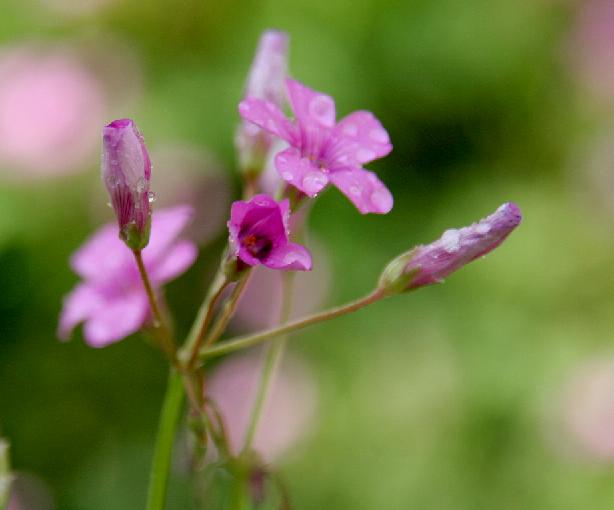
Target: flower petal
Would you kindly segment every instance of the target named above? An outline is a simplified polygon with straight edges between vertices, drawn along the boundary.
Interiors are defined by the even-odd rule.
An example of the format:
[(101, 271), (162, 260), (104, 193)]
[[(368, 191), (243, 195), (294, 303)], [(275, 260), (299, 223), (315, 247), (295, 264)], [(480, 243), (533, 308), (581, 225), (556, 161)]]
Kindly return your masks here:
[(87, 321), (84, 328), (84, 338), (88, 345), (96, 348), (103, 347), (121, 340), (140, 329), (147, 317), (149, 309), (147, 298), (144, 291), (135, 291), (107, 302), (104, 306), (95, 312)]
[(392, 209), (393, 203), (393, 198), (390, 192), (374, 173), (360, 168), (348, 169), (331, 172), (330, 178), (334, 185), (351, 200), (362, 214), (371, 213), (386, 214)]
[(124, 268), (132, 267), (134, 263), (132, 253), (118, 237), (118, 228), (116, 224), (109, 224), (104, 226), (89, 238), (83, 246), (71, 257), (70, 264), (74, 271), (83, 278), (90, 281), (97, 281), (106, 280), (109, 274), (114, 274), (122, 272)]
[(181, 205), (156, 211), (152, 216), (151, 233), (149, 244), (143, 250), (143, 260), (148, 269), (152, 270), (159, 259), (164, 257), (167, 251), (182, 231), (193, 217), (193, 208), (187, 205)]
[(327, 185), (329, 180), (326, 174), (320, 168), (316, 166), (307, 158), (303, 158), (298, 150), (294, 148), (289, 148), (277, 155), (275, 159), (275, 165), (280, 175), (285, 181), (294, 186), (307, 195), (313, 197), (323, 189)]
[(332, 129), (335, 125), (336, 116), (335, 103), (332, 97), (314, 90), (292, 79), (287, 79), (286, 83), (293, 111), (300, 124), (321, 126), (325, 128)]
[(334, 161), (330, 169), (335, 169), (335, 163), (340, 166), (361, 165), (388, 155), (392, 149), (389, 136), (379, 121), (370, 111), (356, 111), (343, 118), (336, 126), (332, 136), (337, 140), (330, 147), (327, 155), (329, 160)]
[(271, 253), (262, 264), (272, 269), (293, 270), (310, 271), (312, 267), (312, 261), (310, 253), (306, 248), (298, 244), (290, 242), (274, 250)]
[(239, 113), (244, 120), (251, 122), (268, 132), (283, 139), (292, 144), (295, 140), (295, 129), (291, 122), (287, 119), (279, 107), (272, 102), (251, 97), (249, 97), (239, 103)]
[(153, 270), (150, 276), (152, 280), (158, 283), (164, 283), (177, 277), (187, 270), (193, 264), (197, 257), (198, 253), (196, 245), (189, 241), (180, 241), (173, 246), (163, 259), (160, 260)]
[(86, 284), (79, 284), (67, 295), (65, 296), (62, 311), (60, 315), (58, 330), (58, 337), (62, 340), (68, 340), (73, 329), (80, 323), (86, 320), (104, 305), (104, 298), (98, 293), (94, 287)]

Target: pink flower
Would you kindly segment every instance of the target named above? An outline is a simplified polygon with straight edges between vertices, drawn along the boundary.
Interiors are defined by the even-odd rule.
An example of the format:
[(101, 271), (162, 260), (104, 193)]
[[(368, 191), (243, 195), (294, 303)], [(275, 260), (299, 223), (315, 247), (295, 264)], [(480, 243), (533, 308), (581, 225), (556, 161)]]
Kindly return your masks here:
[[(93, 347), (102, 347), (118, 341), (139, 330), (149, 317), (149, 305), (133, 255), (117, 237), (117, 225), (107, 224), (96, 233), (71, 257), (71, 267), (83, 280), (66, 296), (60, 318), (58, 336), (65, 341), (80, 322), (85, 322), (84, 335), (86, 342)], [(191, 241), (178, 241), (178, 236), (191, 217), (191, 208), (184, 206), (178, 206), (170, 209), (160, 210), (153, 214), (151, 241), (141, 254), (153, 285), (157, 290), (162, 284), (177, 277), (191, 266), (197, 255), (197, 248)]]
[(475, 259), (484, 255), (499, 246), (520, 223), (522, 218), (520, 210), (516, 204), (510, 202), (502, 205), (491, 215), (472, 225), (459, 229), (452, 229), (445, 231), (441, 238), (426, 246), (419, 246), (393, 260), (384, 271), (380, 280), (380, 286), (390, 292), (401, 292), (436, 283), (442, 282), (444, 278)]
[[(313, 420), (316, 407), (316, 395), (314, 379), (303, 364), (291, 358), (284, 360), (275, 374), (254, 440), (254, 449), (264, 457), (265, 462), (275, 461), (281, 456), (307, 432)], [(237, 454), (242, 448), (261, 373), (262, 359), (256, 352), (245, 355), (234, 356), (216, 368), (207, 385), (207, 394), (219, 406), (227, 429), (231, 451)]]
[(289, 78), (286, 82), (290, 100), (296, 119), (294, 123), (287, 119), (277, 105), (270, 101), (249, 97), (240, 103), (239, 110), (242, 117), (289, 143), (291, 147), (277, 154), (275, 161), (276, 168), (283, 179), (310, 197), (317, 195), (327, 184), (332, 183), (354, 203), (361, 213), (376, 213), (385, 214), (391, 210), (393, 203), (392, 195), (375, 174), (362, 168), (363, 164), (385, 156), (392, 150), (388, 134), (377, 119), (369, 111), (355, 111), (336, 123), (335, 103), (330, 96), (317, 92)]
[(112, 122), (103, 128), (103, 146), (101, 166), (102, 179), (106, 186), (117, 218), (120, 231), (120, 237), (133, 249), (140, 249), (147, 245), (149, 237), (149, 223), (151, 214), (150, 199), (151, 162), (145, 144), (133, 121), (129, 119), (120, 119)]
[[(285, 100), (285, 88), (284, 84), (287, 74), (288, 37), (286, 33), (269, 29), (262, 34), (249, 74), (244, 97), (251, 97), (269, 101), (281, 108)], [(245, 171), (260, 171), (272, 142), (272, 136), (251, 123), (243, 121), (240, 126), (235, 139), (240, 165)]]
[(257, 195), (249, 201), (235, 201), (231, 208), (231, 217), (228, 223), (232, 252), (240, 261), (249, 266), (263, 265), (273, 269), (310, 271), (312, 266), (311, 256), (308, 250), (302, 246), (288, 241), (289, 201), (285, 200), (279, 203), (266, 195)]
[(21, 48), (4, 49), (0, 54), (0, 168), (8, 168), (21, 171), (20, 176), (42, 176), (68, 173), (82, 168), (94, 153), (97, 142), (96, 128), (101, 122), (107, 105), (102, 84), (73, 53), (59, 49), (51, 50), (25, 46)]

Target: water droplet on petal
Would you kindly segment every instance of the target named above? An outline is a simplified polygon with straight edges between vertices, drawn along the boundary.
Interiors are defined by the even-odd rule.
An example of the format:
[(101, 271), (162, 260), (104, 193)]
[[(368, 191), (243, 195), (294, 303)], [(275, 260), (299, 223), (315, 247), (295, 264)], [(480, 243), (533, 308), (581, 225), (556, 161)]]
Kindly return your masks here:
[(283, 179), (290, 182), (291, 181), (293, 180), (293, 175), (291, 172), (287, 171), (281, 173)]
[(475, 232), (482, 235), (486, 234), (490, 231), (491, 227), (486, 223), (478, 223), (475, 228)]
[(460, 250), (460, 232), (454, 228), (449, 230), (445, 231), (441, 238), (442, 245), (444, 250), (449, 253), (454, 253)]
[(136, 191), (139, 193), (143, 193), (141, 192), (145, 191), (147, 184), (144, 178), (142, 177), (141, 177), (137, 180), (136, 187)]
[(325, 186), (327, 182), (327, 177), (320, 172), (316, 171), (311, 171), (303, 178), (302, 183), (305, 192), (309, 194), (314, 194), (318, 192)]
[(149, 191), (147, 195), (148, 201), (150, 203), (151, 203), (155, 202), (156, 198), (156, 194), (152, 191)]
[(361, 194), (361, 190), (359, 187), (355, 186), (351, 186), (349, 189), (350, 193), (353, 195), (358, 196)]
[(389, 137), (387, 132), (382, 128), (373, 128), (369, 133), (369, 138), (375, 142), (382, 144), (386, 144), (389, 143)]
[(358, 150), (356, 154), (356, 158), (359, 162), (364, 163), (372, 160), (376, 158), (377, 156), (375, 152), (369, 149), (365, 148), (362, 148)]
[(333, 101), (330, 97), (323, 95), (316, 95), (309, 103), (308, 107), (310, 115), (321, 124), (327, 127), (333, 127), (335, 123), (335, 106)]
[(345, 135), (353, 137), (357, 135), (358, 131), (358, 127), (354, 123), (348, 122), (343, 125), (343, 127), (342, 131)]
[(392, 206), (392, 197), (389, 191), (385, 189), (381, 189), (376, 191), (371, 194), (370, 199), (372, 203), (378, 211), (385, 212), (389, 211)]

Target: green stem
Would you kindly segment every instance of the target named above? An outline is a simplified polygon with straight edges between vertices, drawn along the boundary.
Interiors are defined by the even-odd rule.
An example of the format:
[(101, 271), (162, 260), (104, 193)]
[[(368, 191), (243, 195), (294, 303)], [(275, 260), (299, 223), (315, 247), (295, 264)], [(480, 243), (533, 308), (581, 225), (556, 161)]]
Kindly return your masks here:
[(171, 460), (173, 447), (184, 395), (184, 391), (181, 376), (176, 370), (172, 369), (169, 375), (168, 384), (160, 417), (149, 483), (147, 510), (164, 510), (166, 501), (168, 480), (171, 468)]
[(215, 346), (204, 348), (200, 353), (200, 357), (201, 361), (231, 353), (263, 342), (276, 337), (302, 329), (308, 326), (329, 320), (361, 309), (385, 297), (385, 293), (380, 289), (376, 289), (375, 291), (360, 299), (323, 312), (317, 313), (285, 324), (281, 326), (265, 330), (261, 332), (232, 339)]
[[(275, 372), (277, 367), (281, 361), (287, 338), (287, 335), (283, 335), (272, 342), (267, 350), (263, 365), (261, 376), (249, 423), (246, 434), (242, 453), (246, 453), (250, 450), (256, 435), (258, 424), (264, 409), (269, 391), (271, 387)], [(292, 294), (294, 279), (294, 273), (285, 273), (283, 281), (282, 298), (282, 307), (280, 315), (280, 324), (286, 323), (290, 317), (292, 306)]]
[(0, 438), (0, 510), (6, 510), (9, 500), (12, 478), (10, 464), (9, 449), (9, 445), (7, 441)]
[(170, 331), (164, 320), (158, 304), (157, 298), (151, 284), (147, 271), (143, 262), (142, 255), (140, 250), (133, 250), (134, 255), (142, 282), (148, 298), (154, 321), (153, 325), (158, 335), (159, 340), (163, 349), (166, 353), (173, 364), (176, 365), (176, 348), (171, 336)]

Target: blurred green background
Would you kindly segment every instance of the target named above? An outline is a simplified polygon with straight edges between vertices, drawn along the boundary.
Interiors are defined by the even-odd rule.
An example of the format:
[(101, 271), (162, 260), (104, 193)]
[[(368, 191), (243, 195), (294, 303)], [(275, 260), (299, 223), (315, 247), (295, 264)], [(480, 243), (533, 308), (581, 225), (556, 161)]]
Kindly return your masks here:
[[(260, 32), (273, 26), (291, 34), (291, 75), (336, 99), (339, 116), (359, 108), (373, 111), (389, 131), (395, 149), (389, 157), (372, 165), (393, 192), (396, 206), (388, 216), (362, 216), (334, 189), (318, 198), (309, 221), (311, 234), (324, 247), (331, 270), (326, 307), (368, 292), (388, 259), (416, 244), (431, 241), (447, 228), (469, 224), (511, 199), (524, 210), (524, 223), (498, 251), (455, 274), (444, 284), (380, 303), (366, 310), (296, 335), (289, 348), (309, 366), (317, 383), (318, 409), (309, 434), (279, 462), (297, 509), (610, 509), (614, 500), (614, 270), (614, 177), (614, 8), (611, 0), (429, 0), (225, 1), (2, 0), (0, 23), (0, 146), (0, 241), (0, 427), (12, 444), (13, 462), (34, 502), (19, 509), (142, 509), (154, 436), (166, 375), (165, 360), (138, 335), (101, 350), (86, 347), (79, 330), (68, 344), (54, 338), (61, 301), (77, 280), (67, 264), (70, 255), (96, 227), (112, 218), (98, 180), (99, 127), (116, 117), (134, 117), (150, 146), (154, 163), (154, 187), (160, 203), (173, 203), (165, 182), (179, 172), (169, 147), (205, 175), (227, 176), (233, 195), (239, 194), (233, 147), (238, 103)], [(44, 137), (60, 125), (52, 115), (28, 106), (21, 115), (14, 96), (1, 97), (13, 75), (10, 58), (33, 58), (36, 72), (45, 67), (37, 59), (50, 54), (68, 56), (87, 71), (92, 92), (77, 101), (60, 80), (54, 104), (59, 116), (77, 108), (78, 125), (62, 143)], [(166, 291), (181, 332), (187, 330), (225, 239), (223, 206), (204, 190), (202, 221), (220, 217), (203, 241), (200, 262)], [(175, 469), (170, 508), (192, 508), (186, 472)], [(171, 160), (158, 166), (156, 150)], [(21, 134), (14, 141), (8, 134), (15, 125)], [(19, 142), (26, 148), (20, 152), (6, 145)], [(84, 149), (62, 164), (76, 146)]]

